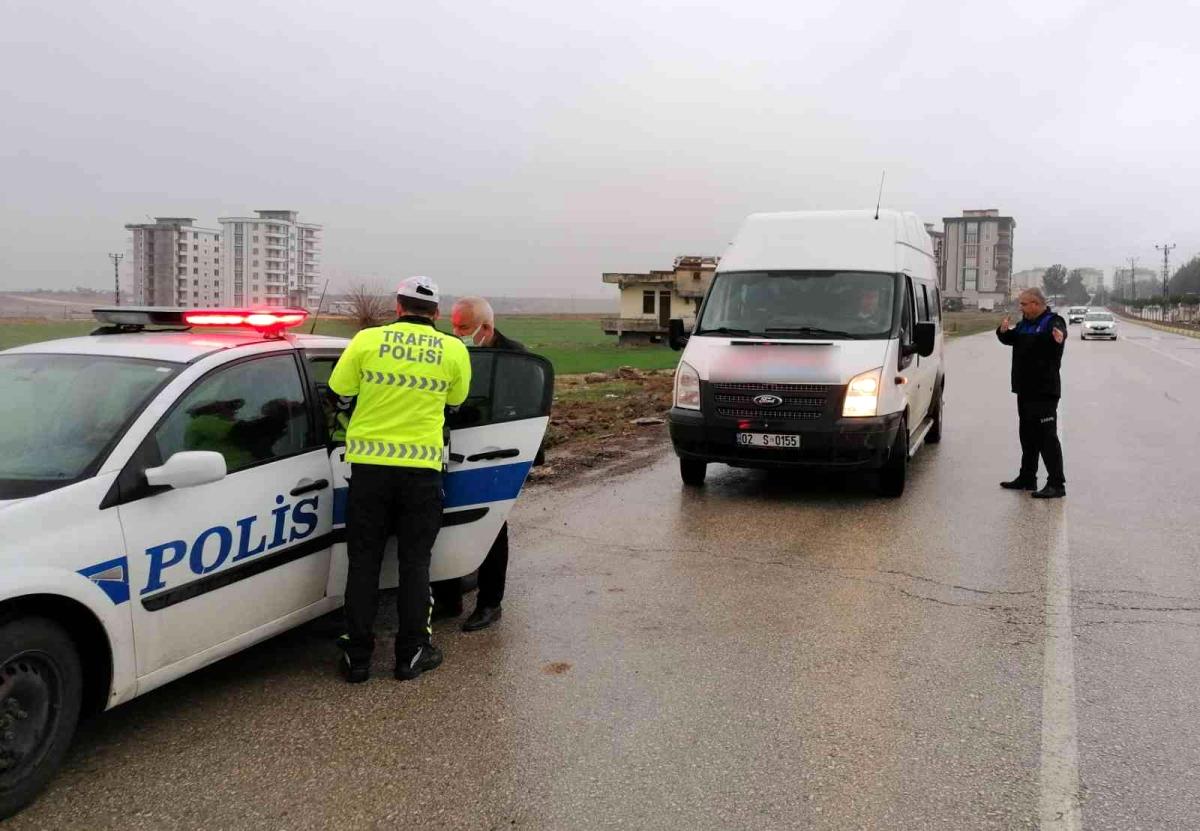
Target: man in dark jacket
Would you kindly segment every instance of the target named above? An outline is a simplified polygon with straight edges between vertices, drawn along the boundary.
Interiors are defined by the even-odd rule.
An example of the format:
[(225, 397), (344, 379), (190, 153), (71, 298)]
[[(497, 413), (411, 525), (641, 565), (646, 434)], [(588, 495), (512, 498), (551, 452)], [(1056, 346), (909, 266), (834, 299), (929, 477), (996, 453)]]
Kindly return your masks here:
[[(1011, 388), (1017, 396), (1022, 454), (1020, 472), (1015, 479), (1001, 483), (1002, 488), (1033, 491), (1034, 498), (1060, 498), (1066, 495), (1061, 446), (1057, 432), (1057, 410), (1061, 392), (1060, 368), (1067, 334), (1067, 325), (1064, 319), (1049, 308), (1045, 296), (1039, 288), (1031, 288), (1021, 293), (1019, 301), (1023, 317), (1014, 328), (1009, 318), (1003, 320), (996, 333), (1000, 342), (1012, 348)], [(1046, 465), (1048, 476), (1047, 485), (1039, 491), (1036, 484), (1039, 454)]]
[[(501, 618), (509, 553), (508, 527), (505, 522), (479, 570), (476, 608), (462, 625), (463, 631), (476, 631), (490, 626)], [(526, 351), (522, 344), (505, 336), (495, 328), (493, 309), (485, 299), (480, 297), (464, 297), (457, 300), (452, 308), (451, 322), (454, 333), (469, 346), (516, 351)], [(460, 578), (433, 583), (434, 608), (433, 615), (434, 620), (455, 617), (462, 613), (462, 587)], [(540, 452), (535, 464), (540, 464)]]

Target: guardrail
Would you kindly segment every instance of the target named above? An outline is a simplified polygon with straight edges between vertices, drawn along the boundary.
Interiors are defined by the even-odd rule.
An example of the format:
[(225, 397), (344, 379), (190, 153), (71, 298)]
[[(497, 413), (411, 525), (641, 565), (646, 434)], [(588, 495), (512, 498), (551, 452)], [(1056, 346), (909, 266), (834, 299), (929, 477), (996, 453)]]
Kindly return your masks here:
[(1158, 330), (1196, 338), (1200, 338), (1200, 326), (1191, 326), (1168, 323), (1164, 323), (1134, 315), (1118, 307), (1109, 307), (1112, 312), (1124, 320)]

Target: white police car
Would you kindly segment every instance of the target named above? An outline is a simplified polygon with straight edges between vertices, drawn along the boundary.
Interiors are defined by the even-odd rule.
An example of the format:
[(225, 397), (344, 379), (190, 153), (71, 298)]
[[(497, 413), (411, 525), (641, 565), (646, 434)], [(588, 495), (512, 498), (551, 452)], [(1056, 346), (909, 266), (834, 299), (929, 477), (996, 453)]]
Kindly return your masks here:
[[(12, 815), (38, 793), (64, 757), (81, 712), (104, 710), (340, 606), (345, 582), (344, 510), (349, 467), (335, 435), (335, 406), (324, 384), (347, 340), (285, 332), (305, 319), (304, 312), (117, 308), (96, 311), (103, 326), (91, 335), (0, 351), (0, 816)], [(548, 422), (554, 374), (547, 360), (523, 353), (472, 350), (473, 380), (468, 400), (451, 416), (444, 524), (431, 560), (433, 580), (465, 575), (479, 566), (525, 481)], [(383, 585), (396, 585), (395, 550), (384, 566)]]

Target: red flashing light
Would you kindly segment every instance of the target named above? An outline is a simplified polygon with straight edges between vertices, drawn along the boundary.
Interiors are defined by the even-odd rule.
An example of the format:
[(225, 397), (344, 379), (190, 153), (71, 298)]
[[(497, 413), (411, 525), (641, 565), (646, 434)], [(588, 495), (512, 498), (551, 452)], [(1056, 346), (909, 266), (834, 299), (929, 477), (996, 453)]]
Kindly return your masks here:
[(268, 334), (277, 334), (286, 329), (302, 325), (308, 317), (308, 311), (299, 309), (205, 309), (186, 311), (183, 316), (184, 322), (193, 327), (228, 327), (249, 328)]

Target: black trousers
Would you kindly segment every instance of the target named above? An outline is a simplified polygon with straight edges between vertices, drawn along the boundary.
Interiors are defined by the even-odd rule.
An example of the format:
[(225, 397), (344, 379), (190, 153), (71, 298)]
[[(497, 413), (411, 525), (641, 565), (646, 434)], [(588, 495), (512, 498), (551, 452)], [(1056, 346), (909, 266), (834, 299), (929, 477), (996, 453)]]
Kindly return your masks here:
[[(478, 583), (477, 605), (481, 606), (496, 607), (500, 606), (504, 595), (509, 554), (509, 544), (507, 522), (501, 528), (487, 555), (479, 568)], [(461, 605), (462, 587), (460, 577), (432, 583), (433, 594), (439, 606), (457, 608)]]
[(1018, 395), (1019, 430), (1022, 455), (1020, 475), (1027, 478), (1037, 478), (1039, 455), (1044, 462), (1048, 476), (1048, 484), (1060, 487), (1065, 485), (1062, 450), (1057, 431), (1057, 418), (1058, 398), (1036, 398)]
[(369, 662), (374, 646), (374, 624), (377, 613), (381, 565), (386, 543), (392, 535), (398, 539), (399, 583), (397, 590), (398, 628), (395, 643), (397, 660), (409, 660), (418, 647), (429, 644), (431, 635), (431, 599), (429, 583), (431, 552), (441, 526), (443, 501), (442, 474), (436, 470), (354, 463), (352, 467), (347, 510), (348, 542), (348, 573), (345, 594), (345, 613), (348, 635), (346, 651), (354, 663)]

